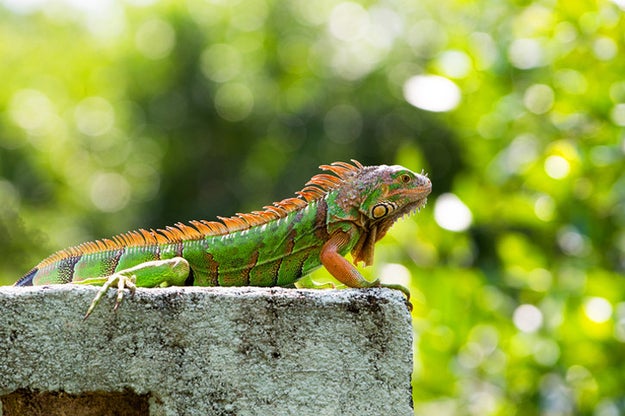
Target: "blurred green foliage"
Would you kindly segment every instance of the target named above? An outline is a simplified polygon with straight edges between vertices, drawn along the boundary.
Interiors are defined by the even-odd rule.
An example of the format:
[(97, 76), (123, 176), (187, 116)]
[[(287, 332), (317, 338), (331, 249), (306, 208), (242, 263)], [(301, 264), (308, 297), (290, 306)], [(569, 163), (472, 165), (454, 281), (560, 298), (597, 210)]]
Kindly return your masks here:
[(323, 163), (354, 158), (366, 164), (397, 163), (429, 172), (435, 188), (428, 206), (417, 216), (398, 223), (378, 247), (375, 267), (366, 273), (407, 282), (413, 291), (415, 340), (414, 397), (417, 415), (615, 415), (625, 413), (625, 312), (623, 272), (625, 265), (625, 42), (624, 1), (416, 1), (342, 2), (338, 0), (140, 1), (81, 2), (0, 0), (0, 223), (1, 283), (10, 284), (53, 250), (140, 227), (155, 228), (181, 221), (248, 211), (293, 194)]

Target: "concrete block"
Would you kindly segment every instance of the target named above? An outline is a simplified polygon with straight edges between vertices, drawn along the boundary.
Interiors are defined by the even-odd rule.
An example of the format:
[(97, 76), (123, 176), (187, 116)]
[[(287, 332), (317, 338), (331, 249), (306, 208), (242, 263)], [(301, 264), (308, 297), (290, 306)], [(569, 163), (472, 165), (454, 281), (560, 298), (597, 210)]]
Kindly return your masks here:
[[(124, 406), (138, 414), (157, 416), (170, 415), (413, 415), (410, 377), (413, 351), (411, 319), (401, 293), (387, 289), (347, 290), (303, 290), (272, 288), (213, 288), (181, 287), (158, 289), (138, 289), (134, 297), (127, 297), (116, 313), (112, 311), (115, 292), (111, 289), (89, 319), (81, 319), (98, 288), (66, 285), (21, 288), (0, 287), (0, 394), (5, 416), (16, 414), (131, 414)], [(39, 413), (34, 410), (46, 405), (50, 406)]]

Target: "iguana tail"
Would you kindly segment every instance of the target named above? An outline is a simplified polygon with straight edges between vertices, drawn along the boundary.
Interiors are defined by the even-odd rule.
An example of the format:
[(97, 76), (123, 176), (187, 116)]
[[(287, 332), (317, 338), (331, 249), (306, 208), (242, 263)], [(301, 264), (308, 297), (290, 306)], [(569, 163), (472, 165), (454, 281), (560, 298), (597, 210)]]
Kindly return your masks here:
[(32, 286), (33, 284), (33, 279), (36, 274), (38, 270), (37, 268), (33, 268), (33, 269), (17, 281), (14, 285), (15, 286)]

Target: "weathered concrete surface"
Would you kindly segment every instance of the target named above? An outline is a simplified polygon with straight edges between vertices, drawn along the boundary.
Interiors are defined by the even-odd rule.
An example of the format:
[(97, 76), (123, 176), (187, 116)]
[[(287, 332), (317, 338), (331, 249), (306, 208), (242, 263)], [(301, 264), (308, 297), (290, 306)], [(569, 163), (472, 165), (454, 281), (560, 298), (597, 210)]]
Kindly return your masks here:
[(410, 376), (412, 368), (412, 330), (409, 315), (401, 293), (385, 289), (345, 290), (340, 291), (248, 288), (198, 288), (194, 287), (138, 290), (134, 298), (127, 298), (116, 313), (112, 311), (114, 291), (110, 290), (92, 316), (85, 322), (81, 319), (98, 288), (60, 285), (34, 288), (0, 287), (0, 395), (6, 403), (7, 395), (15, 391), (40, 393), (59, 392), (63, 395), (122, 392), (149, 396), (149, 415), (412, 415)]

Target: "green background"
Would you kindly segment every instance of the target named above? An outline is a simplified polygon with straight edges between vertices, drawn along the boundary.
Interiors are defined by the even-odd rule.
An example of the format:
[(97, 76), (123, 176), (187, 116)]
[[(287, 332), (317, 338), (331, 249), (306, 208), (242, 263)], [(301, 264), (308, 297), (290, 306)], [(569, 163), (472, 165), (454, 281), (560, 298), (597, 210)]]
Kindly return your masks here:
[[(43, 258), (60, 248), (138, 228), (156, 228), (182, 221), (246, 212), (292, 195), (325, 163), (354, 158), (366, 164), (398, 164), (430, 174), (434, 189), (428, 205), (419, 214), (398, 223), (377, 247), (375, 267), (365, 270), (367, 276), (407, 282), (413, 292), (415, 341), (414, 396), (416, 415), (618, 415), (625, 411), (625, 312), (623, 270), (625, 266), (625, 3), (621, 1), (522, 1), (382, 0), (378, 2), (226, 0), (72, 2), (3, 0), (0, 11), (0, 283), (9, 285)], [(418, 75), (444, 76), (451, 91), (460, 91), (460, 101), (441, 112), (415, 107), (409, 80)], [(430, 104), (445, 95), (437, 90), (416, 95)]]

